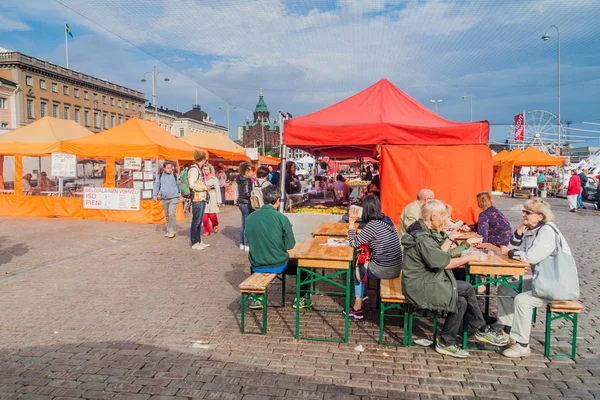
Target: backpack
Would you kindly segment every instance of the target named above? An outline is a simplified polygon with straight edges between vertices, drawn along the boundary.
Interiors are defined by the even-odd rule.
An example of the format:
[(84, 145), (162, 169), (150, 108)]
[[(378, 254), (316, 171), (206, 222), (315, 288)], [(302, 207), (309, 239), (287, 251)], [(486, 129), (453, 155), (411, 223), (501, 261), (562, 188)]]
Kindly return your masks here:
[(182, 197), (186, 198), (190, 198), (191, 196), (191, 191), (189, 185), (188, 172), (189, 171), (185, 170), (181, 172), (180, 183), (180, 189)]
[(258, 182), (253, 183), (253, 188), (251, 192), (250, 198), (250, 202), (252, 209), (256, 210), (261, 208), (264, 204), (262, 189), (263, 185), (268, 181), (265, 180), (262, 184), (258, 184)]

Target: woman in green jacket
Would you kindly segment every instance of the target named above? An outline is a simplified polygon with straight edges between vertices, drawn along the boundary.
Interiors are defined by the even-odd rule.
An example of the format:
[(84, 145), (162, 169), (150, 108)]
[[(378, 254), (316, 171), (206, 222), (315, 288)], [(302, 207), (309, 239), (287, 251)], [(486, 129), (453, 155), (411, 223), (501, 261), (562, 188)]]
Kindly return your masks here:
[(479, 341), (497, 346), (504, 346), (509, 342), (502, 332), (493, 329), (486, 324), (479, 306), (474, 289), (470, 283), (456, 280), (451, 270), (471, 261), (479, 261), (480, 253), (475, 253), (462, 257), (452, 258), (448, 252), (455, 237), (461, 234), (455, 230), (448, 236), (443, 233), (450, 220), (451, 208), (439, 200), (431, 200), (424, 205), (421, 214), (421, 218), (410, 226), (401, 241), (404, 248), (404, 255), (402, 269), (402, 279), (403, 293), (411, 303), (422, 309), (443, 311), (448, 313), (435, 349), (438, 353), (460, 358), (468, 358), (468, 352), (456, 346), (456, 337), (466, 311), (470, 327), (476, 330), (475, 338)]

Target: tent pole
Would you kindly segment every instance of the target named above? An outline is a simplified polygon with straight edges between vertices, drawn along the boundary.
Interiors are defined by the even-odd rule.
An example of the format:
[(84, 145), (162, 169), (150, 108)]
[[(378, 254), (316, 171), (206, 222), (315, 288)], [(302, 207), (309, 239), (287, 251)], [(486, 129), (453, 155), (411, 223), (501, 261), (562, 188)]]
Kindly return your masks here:
[(284, 208), (285, 188), (285, 175), (286, 155), (287, 147), (283, 143), (284, 125), (284, 120), (281, 112), (279, 113), (280, 131), (280, 144), (281, 148), (280, 153), (280, 188), (282, 196), (279, 207), (279, 211), (283, 213), (285, 211)]

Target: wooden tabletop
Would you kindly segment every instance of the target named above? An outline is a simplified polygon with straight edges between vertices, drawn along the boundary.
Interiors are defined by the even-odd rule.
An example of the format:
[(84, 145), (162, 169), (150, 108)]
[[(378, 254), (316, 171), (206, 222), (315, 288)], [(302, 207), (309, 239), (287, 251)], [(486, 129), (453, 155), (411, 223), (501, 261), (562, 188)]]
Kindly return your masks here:
[(352, 247), (348, 246), (327, 246), (327, 237), (320, 237), (316, 238), (311, 238), (294, 248), (295, 254), (295, 258), (298, 259), (299, 266), (306, 267), (340, 269), (345, 269), (349, 267), (349, 263), (353, 260), (354, 251)]
[(467, 240), (471, 238), (480, 238), (481, 236), (476, 232), (465, 232), (456, 238), (456, 240)]
[(500, 248), (488, 243), (483, 243), (480, 247), (484, 250), (490, 250), (495, 254), (491, 256), (489, 254), (486, 260), (469, 262), (469, 266), (494, 267), (501, 267), (516, 268), (520, 268), (525, 270), (529, 268), (529, 263), (523, 261), (511, 259), (506, 256), (501, 254)]
[(349, 227), (348, 223), (323, 222), (312, 232), (312, 235), (316, 237), (321, 236), (338, 237), (342, 237), (347, 238), (348, 234)]

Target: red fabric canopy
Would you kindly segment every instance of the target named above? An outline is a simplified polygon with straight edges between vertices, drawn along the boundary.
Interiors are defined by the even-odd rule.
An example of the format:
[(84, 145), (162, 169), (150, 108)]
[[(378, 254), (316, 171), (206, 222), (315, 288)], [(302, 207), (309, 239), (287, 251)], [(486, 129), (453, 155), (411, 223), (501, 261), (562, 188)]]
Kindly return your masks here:
[(351, 97), (329, 107), (308, 115), (286, 120), (283, 139), (285, 145), (323, 155), (338, 156), (367, 156), (375, 154), (378, 145), (390, 144), (399, 145), (450, 145), (487, 144), (489, 139), (489, 125), (488, 121), (468, 123), (452, 122), (442, 118), (410, 97), (385, 78), (373, 85)]

